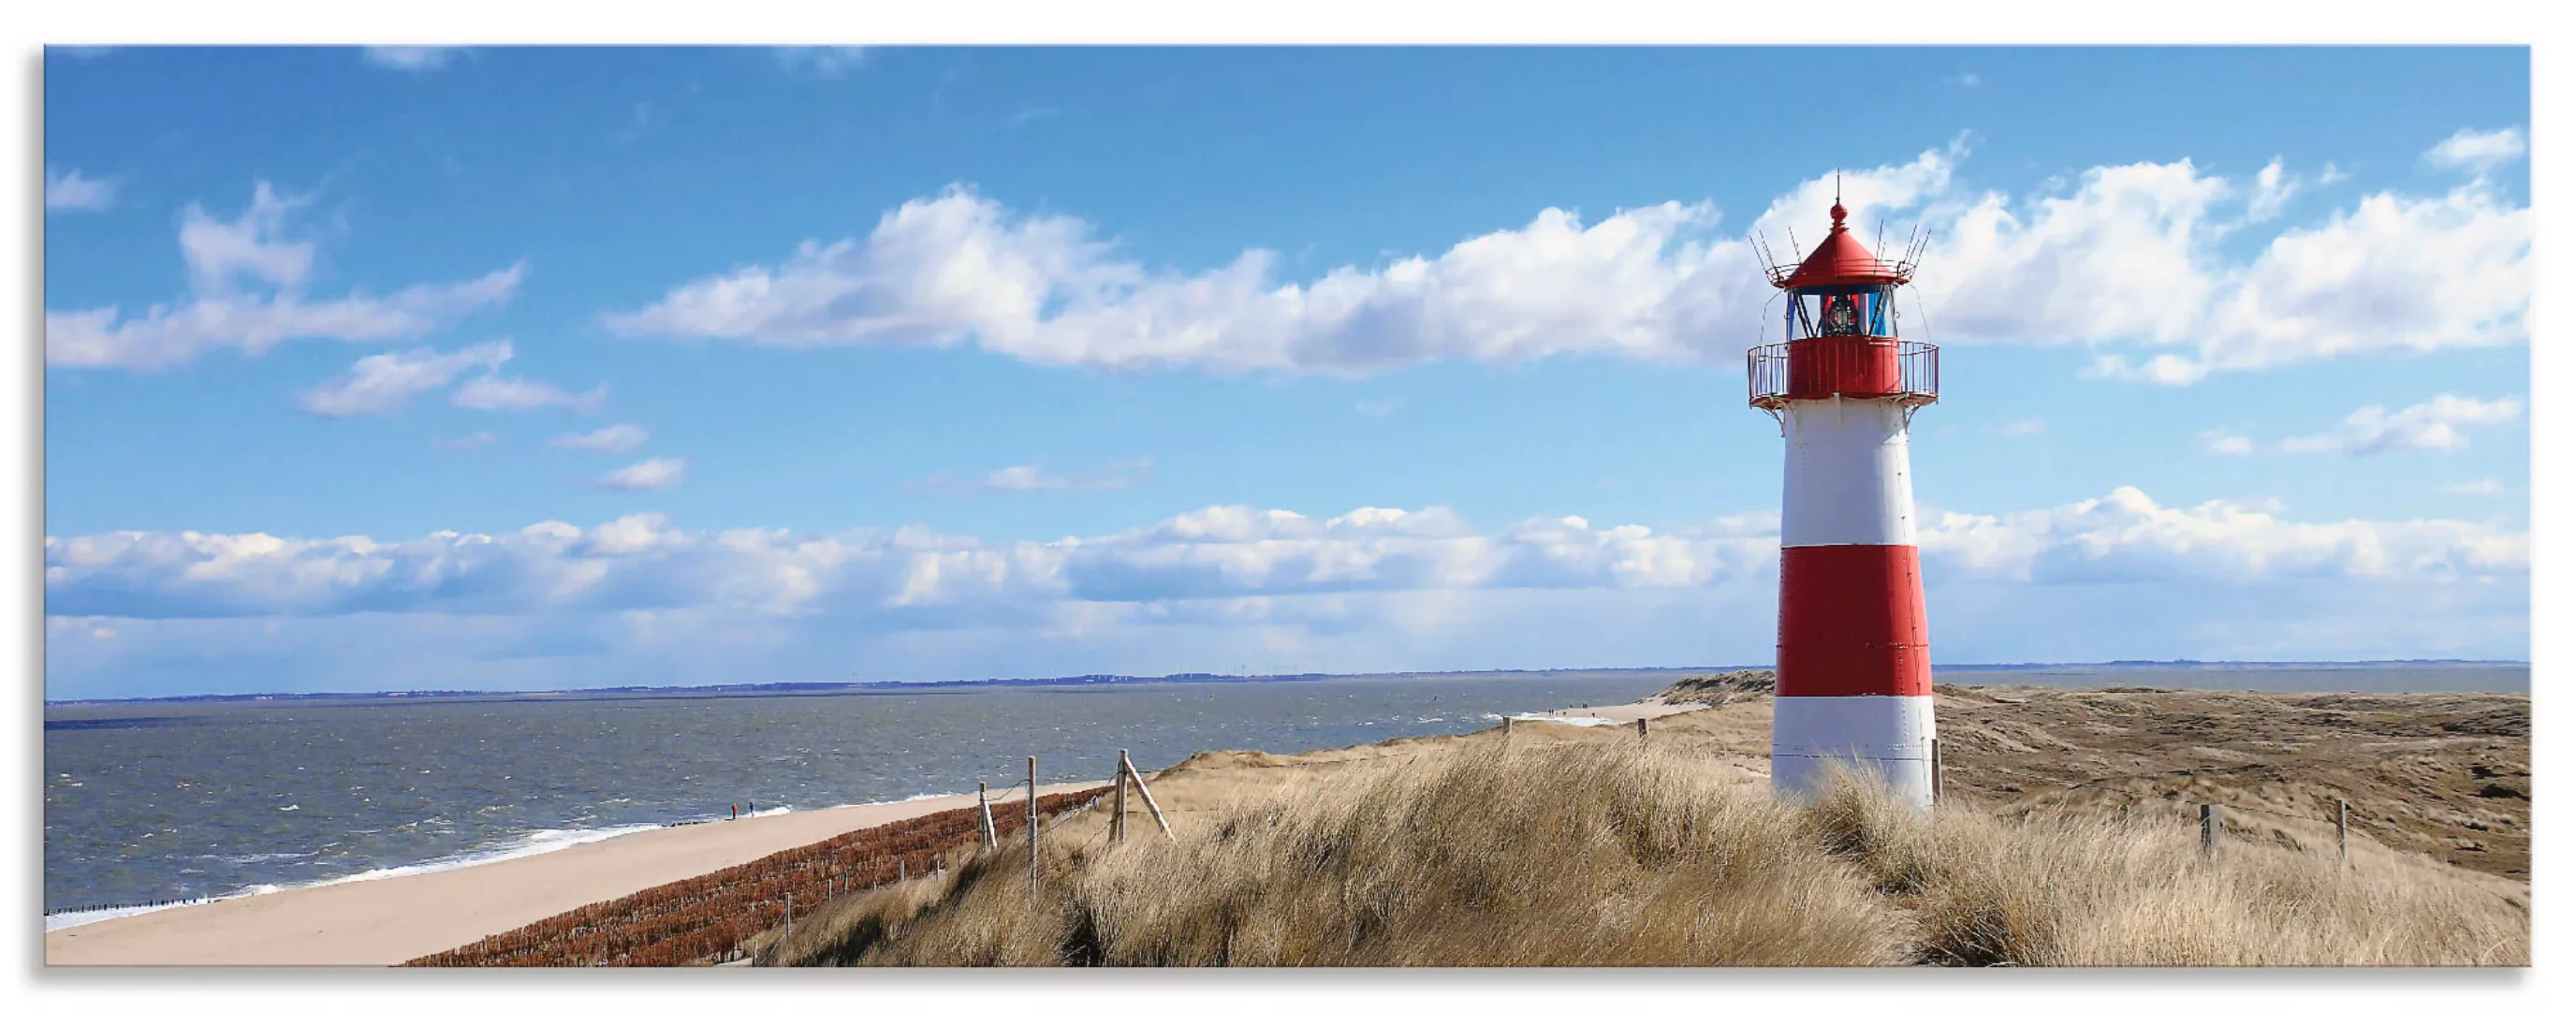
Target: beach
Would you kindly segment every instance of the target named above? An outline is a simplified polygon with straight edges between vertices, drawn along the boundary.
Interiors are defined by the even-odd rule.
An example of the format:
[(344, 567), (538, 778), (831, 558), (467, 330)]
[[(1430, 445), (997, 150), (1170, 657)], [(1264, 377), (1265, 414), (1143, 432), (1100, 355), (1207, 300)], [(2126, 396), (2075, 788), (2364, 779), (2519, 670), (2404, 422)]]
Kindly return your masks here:
[[(562, 912), (740, 864), (862, 829), (974, 804), (973, 795), (958, 794), (712, 822), (641, 832), (545, 853), (414, 875), (334, 883), (183, 906), (63, 928), (44, 935), (46, 965), (226, 965), (387, 966), (452, 948)], [(1044, 785), (1042, 794), (1081, 791), (1101, 782)]]

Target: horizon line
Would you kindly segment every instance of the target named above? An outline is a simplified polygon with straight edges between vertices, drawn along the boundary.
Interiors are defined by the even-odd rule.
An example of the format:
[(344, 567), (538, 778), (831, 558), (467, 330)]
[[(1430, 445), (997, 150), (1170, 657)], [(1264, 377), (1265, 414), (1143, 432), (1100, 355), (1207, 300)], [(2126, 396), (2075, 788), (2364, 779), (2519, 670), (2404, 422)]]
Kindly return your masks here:
[[(1555, 674), (1769, 670), (1774, 664), (1417, 670), (1334, 673), (1231, 674), (1193, 671), (1154, 675), (1091, 674), (1017, 678), (1007, 677), (930, 680), (777, 681), (682, 685), (631, 685), (502, 689), (427, 688), (362, 691), (290, 691), (215, 693), (42, 700), (43, 706), (164, 702), (197, 702), (551, 695), (759, 690), (778, 692), (887, 688), (991, 687), (1016, 685), (1054, 686), (1194, 681), (1254, 682), (1338, 678), (1465, 676), (1484, 674)], [(1934, 664), (1932, 670), (1953, 672), (2045, 668), (2148, 667), (2347, 667), (2404, 665), (2530, 665), (2530, 660), (2435, 658), (2294, 661), (2178, 660), (2134, 660)]]

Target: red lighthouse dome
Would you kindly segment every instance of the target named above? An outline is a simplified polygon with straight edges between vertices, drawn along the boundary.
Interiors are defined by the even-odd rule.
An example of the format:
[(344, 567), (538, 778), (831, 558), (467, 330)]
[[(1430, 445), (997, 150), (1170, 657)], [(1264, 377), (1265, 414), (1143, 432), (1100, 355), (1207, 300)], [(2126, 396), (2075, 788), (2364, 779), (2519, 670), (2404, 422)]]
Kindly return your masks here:
[(1889, 286), (1906, 284), (1910, 279), (1912, 263), (1882, 261), (1848, 231), (1845, 222), (1848, 213), (1838, 199), (1830, 210), (1831, 224), (1826, 239), (1792, 271), (1784, 273), (1775, 270), (1772, 275), (1774, 286), (1785, 289), (1799, 289), (1834, 286)]

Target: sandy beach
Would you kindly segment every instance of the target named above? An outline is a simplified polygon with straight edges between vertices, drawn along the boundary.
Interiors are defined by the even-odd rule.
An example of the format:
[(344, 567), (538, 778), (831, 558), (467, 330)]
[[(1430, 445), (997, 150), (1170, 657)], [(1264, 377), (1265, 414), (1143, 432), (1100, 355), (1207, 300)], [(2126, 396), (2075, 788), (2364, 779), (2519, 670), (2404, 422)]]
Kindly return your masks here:
[(1656, 719), (1706, 708), (1706, 704), (1694, 702), (1671, 703), (1658, 701), (1642, 701), (1628, 704), (1569, 708), (1552, 710), (1536, 719), (1602, 720), (1614, 724), (1630, 724), (1639, 719)]
[[(950, 795), (682, 826), (638, 833), (536, 855), (416, 875), (332, 884), (171, 908), (51, 931), (43, 938), (46, 965), (218, 965), (387, 966), (448, 949), (576, 908), (722, 869), (857, 830), (973, 804), (973, 795)], [(1044, 794), (1084, 790), (1102, 783), (1088, 782), (1042, 786)]]

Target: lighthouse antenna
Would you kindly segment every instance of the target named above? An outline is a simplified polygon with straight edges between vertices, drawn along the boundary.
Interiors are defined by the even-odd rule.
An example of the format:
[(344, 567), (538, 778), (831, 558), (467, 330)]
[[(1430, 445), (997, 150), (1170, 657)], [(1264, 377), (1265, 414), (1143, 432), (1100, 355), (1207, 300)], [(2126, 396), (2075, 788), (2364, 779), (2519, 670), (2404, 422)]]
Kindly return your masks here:
[(1793, 255), (1802, 264), (1806, 257), (1794, 236), (1794, 226), (1787, 226), (1786, 230), (1790, 241), (1792, 245)]

